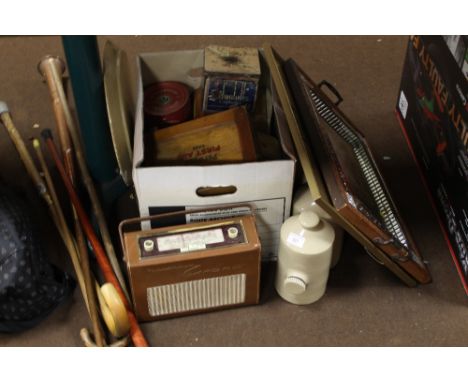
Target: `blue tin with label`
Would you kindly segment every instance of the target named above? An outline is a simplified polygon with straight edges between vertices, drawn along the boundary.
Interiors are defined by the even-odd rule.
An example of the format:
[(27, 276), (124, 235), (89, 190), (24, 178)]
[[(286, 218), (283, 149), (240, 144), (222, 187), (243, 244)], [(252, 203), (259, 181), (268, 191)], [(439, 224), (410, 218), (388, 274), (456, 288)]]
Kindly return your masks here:
[(205, 112), (219, 112), (234, 107), (241, 106), (245, 106), (248, 112), (252, 112), (254, 108), (258, 85), (258, 81), (251, 79), (242, 79), (215, 77), (208, 77), (205, 84), (205, 103), (204, 108)]

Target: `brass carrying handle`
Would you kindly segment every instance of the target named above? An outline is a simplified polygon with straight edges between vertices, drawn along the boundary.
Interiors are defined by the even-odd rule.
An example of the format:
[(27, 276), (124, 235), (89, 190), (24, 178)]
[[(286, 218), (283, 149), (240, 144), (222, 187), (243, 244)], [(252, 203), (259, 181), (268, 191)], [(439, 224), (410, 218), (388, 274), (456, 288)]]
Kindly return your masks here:
[[(121, 221), (118, 227), (119, 235), (121, 243), (122, 249), (124, 249), (123, 227), (131, 224), (140, 223), (146, 221), (151, 221), (160, 220), (164, 218), (178, 216), (188, 215), (188, 214), (214, 211), (226, 209), (231, 209), (243, 207), (247, 207), (250, 211), (250, 215), (254, 215), (254, 211), (252, 205), (248, 204), (235, 204), (233, 205), (218, 205), (214, 207), (201, 208), (197, 209), (188, 210), (171, 212), (164, 213), (143, 217), (131, 218)], [(242, 214), (243, 217), (246, 214)]]
[(364, 247), (364, 248), (366, 252), (374, 261), (383, 266), (385, 265), (383, 261), (379, 259), (373, 254), (372, 253), (368, 248)]
[(328, 88), (331, 93), (333, 93), (337, 99), (334, 103), (335, 106), (338, 106), (343, 100), (343, 98), (337, 89), (329, 82), (325, 80), (323, 80), (318, 84), (318, 88), (323, 91), (322, 88), (324, 86)]

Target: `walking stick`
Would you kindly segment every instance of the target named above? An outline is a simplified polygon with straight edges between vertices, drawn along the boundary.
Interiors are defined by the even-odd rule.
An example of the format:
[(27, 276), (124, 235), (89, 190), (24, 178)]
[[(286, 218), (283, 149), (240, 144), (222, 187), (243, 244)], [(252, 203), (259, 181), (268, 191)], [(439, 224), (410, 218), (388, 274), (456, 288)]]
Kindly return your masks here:
[(126, 287), (124, 278), (119, 266), (102, 208), (94, 184), (87, 167), (84, 156), (80, 137), (71, 114), (65, 94), (61, 78), (62, 74), (65, 69), (65, 65), (60, 58), (51, 56), (45, 56), (40, 62), (38, 66), (39, 72), (45, 77), (54, 105), (54, 113), (58, 114), (55, 120), (60, 121), (65, 120), (75, 151), (77, 161), (81, 176), (90, 198), (94, 215), (95, 215), (106, 251), (106, 255), (118, 280), (126, 299), (130, 299)]
[(90, 221), (75, 191), (60, 159), (52, 137), (51, 131), (47, 129), (41, 132), (65, 186), (82, 225), (85, 233), (92, 247), (101, 270), (106, 280), (113, 284), (125, 305), (130, 323), (130, 335), (135, 346), (148, 346), (148, 344), (134, 314), (129, 301), (126, 297), (114, 272), (102, 246), (93, 229)]

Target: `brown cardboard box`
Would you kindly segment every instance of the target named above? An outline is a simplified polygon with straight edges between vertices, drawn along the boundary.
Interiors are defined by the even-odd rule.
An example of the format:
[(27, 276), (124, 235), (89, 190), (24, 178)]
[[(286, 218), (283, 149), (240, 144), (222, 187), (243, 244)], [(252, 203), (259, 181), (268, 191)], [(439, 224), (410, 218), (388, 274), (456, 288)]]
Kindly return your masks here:
[(466, 64), (468, 36), (412, 36), (408, 43), (407, 54), (401, 81), (397, 107), (397, 115), (401, 126), (435, 208), (448, 245), (466, 292), (468, 293), (468, 147), (468, 80), (463, 71)]

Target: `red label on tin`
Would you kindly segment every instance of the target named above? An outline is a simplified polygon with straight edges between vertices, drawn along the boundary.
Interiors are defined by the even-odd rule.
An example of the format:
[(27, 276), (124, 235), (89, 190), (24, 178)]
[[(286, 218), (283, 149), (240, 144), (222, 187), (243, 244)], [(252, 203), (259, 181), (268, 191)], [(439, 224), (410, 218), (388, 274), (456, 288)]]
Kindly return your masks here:
[(144, 110), (147, 115), (155, 118), (155, 122), (170, 124), (180, 123), (190, 118), (191, 107), (190, 102), (190, 92), (188, 87), (182, 83), (171, 81), (166, 81), (153, 84), (146, 89), (144, 95)]

